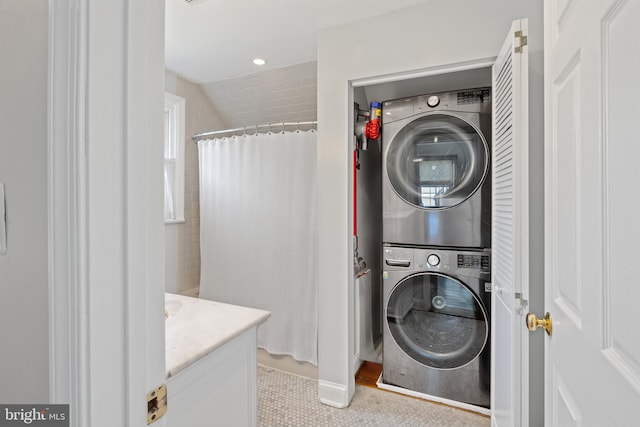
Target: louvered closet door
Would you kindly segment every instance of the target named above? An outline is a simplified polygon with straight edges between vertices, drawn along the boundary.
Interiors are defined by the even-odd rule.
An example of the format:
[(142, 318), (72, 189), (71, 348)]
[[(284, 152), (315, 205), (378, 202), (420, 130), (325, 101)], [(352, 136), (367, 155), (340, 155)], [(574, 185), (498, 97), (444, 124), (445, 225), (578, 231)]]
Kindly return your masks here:
[(494, 426), (505, 427), (518, 426), (525, 415), (522, 408), (523, 392), (529, 386), (523, 375), (527, 370), (521, 365), (522, 355), (527, 354), (528, 346), (523, 337), (525, 333), (521, 300), (528, 300), (528, 183), (528, 129), (527, 125), (528, 109), (528, 69), (527, 50), (520, 36), (527, 36), (527, 20), (515, 20), (493, 68), (493, 143), (492, 158), (493, 174), (492, 255), (492, 380), (492, 421)]

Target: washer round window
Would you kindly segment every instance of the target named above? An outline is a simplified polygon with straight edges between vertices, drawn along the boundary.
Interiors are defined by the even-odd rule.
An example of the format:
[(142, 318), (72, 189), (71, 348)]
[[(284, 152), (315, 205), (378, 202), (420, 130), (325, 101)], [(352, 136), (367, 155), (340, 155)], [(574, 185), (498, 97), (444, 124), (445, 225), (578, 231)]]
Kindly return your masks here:
[(390, 143), (386, 159), (387, 174), (391, 184), (397, 194), (408, 203), (421, 208), (430, 209), (441, 209), (456, 206), (471, 196), (481, 185), (488, 171), (489, 159), (489, 151), (486, 141), (474, 126), (458, 117), (446, 114), (430, 114), (417, 119), (405, 126)]
[(482, 351), (487, 341), (489, 332), (487, 318), (485, 312), (476, 296), (462, 283), (450, 277), (433, 273), (421, 273), (407, 278), (398, 284), (391, 293), (386, 309), (387, 323), (393, 338), (403, 351), (415, 360), (427, 366), (442, 369), (452, 369), (464, 366), (473, 361)]

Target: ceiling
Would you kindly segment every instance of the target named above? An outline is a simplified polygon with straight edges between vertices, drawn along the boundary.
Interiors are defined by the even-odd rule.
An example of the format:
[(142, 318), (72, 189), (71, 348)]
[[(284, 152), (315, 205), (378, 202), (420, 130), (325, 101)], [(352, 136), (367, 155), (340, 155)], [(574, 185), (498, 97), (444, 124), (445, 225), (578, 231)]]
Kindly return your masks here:
[[(254, 73), (265, 70), (284, 67), (316, 60), (317, 52), (316, 46), (318, 30), (361, 20), (425, 2), (427, 0), (368, 0), (364, 2), (348, 0), (196, 0), (189, 3), (184, 0), (166, 0), (165, 64), (167, 68), (196, 83), (207, 83)], [(261, 67), (254, 65), (251, 60), (256, 57), (267, 59), (267, 64)], [(375, 42), (374, 27), (370, 33), (361, 36)]]

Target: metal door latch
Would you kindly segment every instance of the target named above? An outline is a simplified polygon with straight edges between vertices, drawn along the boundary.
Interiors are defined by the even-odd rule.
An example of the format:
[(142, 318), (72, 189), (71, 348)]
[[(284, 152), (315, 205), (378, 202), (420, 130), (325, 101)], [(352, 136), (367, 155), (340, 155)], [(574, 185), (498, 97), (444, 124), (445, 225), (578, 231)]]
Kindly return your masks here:
[(523, 300), (522, 293), (516, 291), (515, 296), (515, 300), (519, 300), (520, 304), (519, 305), (516, 309), (517, 314), (522, 315), (527, 308), (528, 304), (528, 300), (524, 299)]
[(167, 408), (167, 391), (166, 384), (163, 384), (147, 394), (147, 423), (148, 425), (153, 423), (163, 416), (166, 412)]

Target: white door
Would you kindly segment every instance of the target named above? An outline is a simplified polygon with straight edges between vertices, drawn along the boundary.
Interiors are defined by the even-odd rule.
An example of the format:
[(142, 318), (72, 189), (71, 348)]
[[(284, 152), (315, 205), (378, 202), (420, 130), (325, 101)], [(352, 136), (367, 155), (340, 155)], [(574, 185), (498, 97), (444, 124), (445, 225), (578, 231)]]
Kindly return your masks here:
[(493, 173), (492, 250), (492, 353), (491, 362), (492, 382), (491, 405), (493, 426), (508, 427), (519, 425), (527, 416), (525, 403), (528, 398), (527, 366), (523, 359), (528, 353), (528, 340), (522, 338), (525, 333), (522, 302), (528, 300), (529, 287), (528, 274), (528, 250), (529, 238), (528, 203), (529, 197), (528, 166), (528, 48), (525, 43), (527, 32), (527, 20), (514, 21), (493, 67), (493, 139), (492, 162)]
[(640, 150), (637, 128), (640, 118), (640, 86), (637, 81), (640, 74), (640, 0), (611, 0), (571, 1), (545, 0), (545, 307), (553, 316), (553, 334), (545, 338), (545, 426), (622, 426), (637, 425), (640, 419), (640, 334), (636, 326), (640, 289), (637, 272), (637, 249), (640, 238), (638, 177)]
[[(116, 1), (58, 0), (49, 4), (49, 139), (48, 143), (50, 292), (50, 350), (51, 402), (70, 403), (70, 426), (147, 426), (147, 394), (165, 381), (163, 242), (164, 238), (162, 177), (163, 151), (163, 77), (164, 1)], [(154, 426), (165, 426), (165, 419), (161, 418)]]

